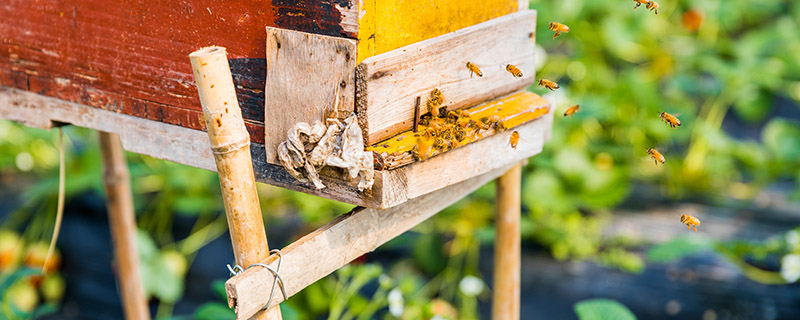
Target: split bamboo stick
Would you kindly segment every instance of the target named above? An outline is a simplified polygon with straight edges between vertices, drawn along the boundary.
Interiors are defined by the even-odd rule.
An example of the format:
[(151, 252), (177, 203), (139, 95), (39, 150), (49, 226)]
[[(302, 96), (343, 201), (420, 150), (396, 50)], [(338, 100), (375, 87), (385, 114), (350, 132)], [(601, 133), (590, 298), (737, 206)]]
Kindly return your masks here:
[[(225, 48), (212, 46), (197, 50), (189, 55), (203, 111), (206, 126), (219, 177), (236, 263), (244, 268), (264, 260), (269, 256), (269, 251), (256, 188), (250, 149), (249, 135), (244, 125), (235, 90)], [(255, 319), (282, 319), (279, 308), (274, 307), (266, 312), (257, 313)]]
[(119, 288), (125, 315), (127, 320), (144, 320), (151, 319), (145, 296), (139, 262), (139, 254), (136, 247), (136, 226), (133, 202), (130, 185), (130, 176), (124, 154), (118, 134), (99, 131), (99, 146), (104, 168), (103, 182), (106, 198), (110, 229), (118, 271)]
[(521, 266), (520, 219), (521, 164), (517, 164), (496, 180), (497, 195), (496, 236), (494, 258), (494, 284), (492, 306), (492, 319), (513, 320), (520, 320), (520, 288)]

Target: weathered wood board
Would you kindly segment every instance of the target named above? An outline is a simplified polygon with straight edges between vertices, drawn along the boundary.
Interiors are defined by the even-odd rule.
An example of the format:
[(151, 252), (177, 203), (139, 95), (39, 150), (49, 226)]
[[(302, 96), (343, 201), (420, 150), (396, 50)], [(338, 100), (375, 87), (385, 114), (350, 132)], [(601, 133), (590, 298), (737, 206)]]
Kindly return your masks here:
[[(365, 132), (366, 145), (370, 145), (413, 127), (415, 103), (418, 96), (424, 103), (434, 88), (440, 89), (444, 96), (444, 106), (451, 110), (473, 105), (523, 88), (535, 82), (534, 56), (536, 11), (525, 10), (511, 14), (365, 59), (357, 68), (356, 106), (360, 125)], [(505, 69), (507, 64), (515, 65), (524, 74), (518, 79)], [(483, 76), (472, 75), (465, 65), (470, 61), (481, 69)]]
[[(488, 182), (504, 173), (511, 165), (507, 165), (410, 201), (403, 206), (381, 210), (364, 208), (357, 208), (296, 241), (281, 250), (283, 257), (281, 274), (287, 293), (290, 297), (306, 287), (366, 253), (373, 251), (378, 247), (429, 218)], [(269, 298), (270, 291), (274, 278), (273, 274), (264, 268), (251, 268), (225, 282), (230, 305), (236, 311), (237, 319), (246, 319), (262, 308)], [(277, 255), (273, 255), (264, 262), (274, 269), (278, 266)], [(276, 288), (272, 304), (276, 305), (285, 299)]]
[(4, 0), (0, 6), (0, 77), (0, 85), (7, 86), (119, 113), (199, 130), (202, 126), (200, 106), (187, 55), (200, 47), (219, 45), (227, 48), (238, 97), (252, 142), (263, 143), (264, 133), (265, 26), (270, 26), (338, 37), (357, 38), (358, 1), (258, 1), (252, 0), (230, 1), (189, 0), (180, 2), (149, 0), (137, 0), (118, 2), (99, 0), (32, 1), (28, 0)]
[(287, 139), (287, 131), (299, 122), (313, 124), (315, 120), (323, 120), (323, 114), (333, 110), (337, 92), (339, 104), (337, 118), (345, 118), (353, 112), (355, 91), (355, 60), (357, 45), (355, 40), (313, 34), (271, 27), (267, 27), (266, 48), (266, 63), (267, 69), (265, 114), (268, 124), (265, 128), (264, 144), (267, 152), (267, 162), (277, 164), (277, 145)]
[[(267, 163), (263, 144), (251, 143), (251, 150), (256, 181), (352, 204), (374, 208), (387, 208), (470, 178), (507, 164), (518, 162), (540, 152), (543, 144), (549, 139), (552, 122), (552, 112), (540, 118), (507, 131), (453, 150), (424, 161), (390, 171), (376, 171), (372, 193), (362, 194), (348, 182), (325, 176), (320, 177), (327, 188), (316, 190), (312, 184), (298, 182), (280, 166)], [(126, 150), (213, 171), (216, 167), (205, 132), (143, 119), (61, 100), (21, 90), (0, 86), (0, 119), (19, 121), (29, 126), (41, 128), (50, 128), (54, 122), (65, 123), (118, 134)], [(518, 131), (521, 137), (518, 147), (514, 150), (508, 142), (512, 131)], [(536, 100), (543, 104), (548, 103), (542, 100)], [(534, 104), (531, 108), (542, 107)]]

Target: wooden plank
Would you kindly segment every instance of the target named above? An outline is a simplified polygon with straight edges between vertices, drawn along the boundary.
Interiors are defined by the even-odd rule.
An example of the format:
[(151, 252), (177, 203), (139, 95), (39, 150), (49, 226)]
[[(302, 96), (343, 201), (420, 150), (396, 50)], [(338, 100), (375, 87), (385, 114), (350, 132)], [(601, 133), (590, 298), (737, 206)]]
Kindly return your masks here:
[(358, 36), (359, 43), (358, 52), (359, 62), (369, 57), (441, 35), (511, 13), (517, 10), (518, 0), (374, 0), (360, 2), (359, 7), (360, 16), (359, 20), (360, 28)]
[(521, 253), (520, 222), (521, 204), (520, 200), (521, 184), (521, 164), (517, 164), (497, 179), (496, 184), (497, 195), (496, 196), (497, 208), (495, 224), (496, 229), (493, 274), (492, 320), (520, 320)]
[[(473, 105), (526, 87), (535, 81), (534, 56), (536, 11), (524, 10), (391, 51), (366, 59), (357, 68), (356, 108), (359, 115), (359, 124), (365, 132), (366, 143), (370, 145), (413, 127), (415, 99), (420, 96), (425, 102), (434, 88), (440, 89), (444, 96), (444, 106), (451, 110)], [(504, 68), (508, 63), (517, 66), (523, 73), (522, 78), (516, 78)], [(483, 76), (471, 75), (465, 65), (470, 61), (481, 69)]]
[(326, 35), (355, 38), (358, 28), (353, 22), (357, 14), (357, 1), (327, 1), (315, 0), (293, 1), (267, 1), (247, 0), (231, 2), (200, 0), (179, 1), (135, 0), (117, 4), (102, 0), (73, 0), (51, 1), (5, 0), (0, 10), (0, 71), (0, 84), (102, 109), (199, 130), (202, 128), (200, 107), (186, 54), (198, 48), (214, 44), (227, 47), (239, 101), (253, 142), (263, 143), (265, 56), (264, 26), (272, 26)]
[[(119, 134), (124, 148), (129, 151), (212, 171), (216, 171), (214, 160), (208, 147), (208, 137), (205, 132), (143, 119), (61, 100), (21, 90), (0, 86), (0, 118), (17, 121), (29, 126), (39, 128), (49, 128), (53, 126), (53, 122), (66, 123), (102, 131), (111, 132)], [(370, 207), (381, 207), (381, 174), (376, 174), (376, 182), (372, 195), (364, 195), (346, 182), (323, 176), (322, 181), (329, 187), (319, 190), (308, 184), (300, 184), (280, 166), (266, 163), (265, 149), (262, 144), (250, 143), (256, 181), (343, 202)]]
[(279, 164), (277, 157), (277, 145), (287, 139), (287, 133), (298, 121), (313, 124), (315, 120), (321, 120), (326, 110), (333, 110), (333, 103), (338, 92), (340, 104), (339, 116), (343, 119), (353, 112), (355, 89), (354, 71), (355, 67), (356, 40), (318, 35), (296, 31), (267, 27), (266, 48), (267, 59), (265, 118), (269, 122), (265, 129), (264, 143), (267, 153), (267, 163)]
[[(510, 167), (502, 167), (411, 201), (401, 206), (382, 210), (362, 208), (358, 208), (309, 234), (282, 249), (283, 262), (281, 274), (288, 295), (292, 296), (304, 288), (364, 254), (372, 251), (383, 244), (422, 222), (470, 193), (482, 185), (506, 171)], [(251, 268), (225, 282), (230, 305), (233, 305), (239, 319), (246, 319), (262, 308), (268, 300), (273, 278), (273, 274), (264, 268)], [(262, 262), (277, 269), (277, 255), (273, 255)], [(273, 299), (273, 304), (278, 304), (286, 299), (280, 293), (276, 293)]]
[[(510, 163), (514, 163), (540, 152), (545, 141), (549, 140), (553, 117), (552, 112), (543, 117), (510, 130), (470, 144), (421, 162), (390, 171), (376, 171), (372, 193), (362, 194), (348, 182), (324, 176), (320, 177), (327, 188), (318, 190), (311, 184), (298, 182), (280, 166), (267, 163), (264, 145), (251, 142), (251, 150), (255, 175), (257, 181), (338, 201), (374, 208), (387, 208)], [(81, 105), (20, 90), (0, 86), (0, 118), (18, 121), (33, 127), (48, 128), (55, 122), (69, 123), (80, 126), (119, 134), (126, 150), (209, 170), (216, 171), (213, 157), (207, 147), (209, 138), (205, 132), (162, 123)], [(517, 148), (513, 149), (508, 142), (513, 131), (518, 131), (521, 137)]]
[(98, 133), (99, 147), (103, 163), (103, 188), (106, 195), (106, 201), (109, 221), (110, 233), (112, 237), (118, 275), (119, 290), (126, 319), (149, 320), (150, 315), (142, 280), (139, 255), (136, 244), (137, 236), (137, 231), (133, 201), (130, 182), (130, 174), (118, 134), (102, 132)]

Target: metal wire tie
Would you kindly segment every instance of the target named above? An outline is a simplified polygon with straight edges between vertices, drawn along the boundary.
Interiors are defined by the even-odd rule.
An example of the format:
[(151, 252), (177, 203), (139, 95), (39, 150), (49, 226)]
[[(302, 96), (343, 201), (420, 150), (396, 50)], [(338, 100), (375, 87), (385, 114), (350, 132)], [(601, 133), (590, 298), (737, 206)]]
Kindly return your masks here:
[(280, 288), (285, 300), (288, 298), (284, 285), (284, 282), (281, 277), (279, 273), (281, 270), (283, 256), (279, 249), (274, 249), (270, 251), (270, 254), (276, 253), (279, 257), (277, 270), (276, 270), (265, 264), (261, 263), (254, 263), (247, 267), (243, 269), (240, 265), (236, 265), (232, 267), (228, 263), (227, 267), (233, 276), (235, 276), (254, 266), (262, 267), (266, 269), (272, 273), (274, 277), (273, 285), (272, 286), (270, 295), (267, 304), (261, 310), (267, 310), (273, 300), (275, 292), (276, 285)]

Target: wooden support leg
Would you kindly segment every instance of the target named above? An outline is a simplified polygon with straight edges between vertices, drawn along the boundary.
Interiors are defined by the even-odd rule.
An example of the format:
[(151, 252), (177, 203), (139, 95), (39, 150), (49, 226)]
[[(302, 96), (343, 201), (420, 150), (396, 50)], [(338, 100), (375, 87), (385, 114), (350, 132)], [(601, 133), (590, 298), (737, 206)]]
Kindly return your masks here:
[[(269, 256), (269, 251), (257, 193), (251, 156), (249, 134), (245, 128), (235, 91), (225, 48), (219, 47), (207, 47), (194, 52), (189, 56), (192, 65), (212, 150), (216, 164), (236, 263), (244, 268), (264, 260)], [(265, 312), (259, 312), (252, 318), (259, 319), (282, 319), (279, 307), (273, 307)], [(275, 289), (276, 294), (280, 294), (280, 290)]]
[(100, 131), (99, 136), (99, 145), (104, 168), (103, 184), (107, 199), (107, 206), (111, 234), (118, 271), (119, 288), (126, 319), (133, 320), (150, 319), (149, 310), (145, 298), (139, 263), (139, 256), (136, 246), (136, 227), (132, 195), (129, 180), (129, 173), (120, 140), (118, 134)]
[(521, 266), (520, 217), (521, 163), (513, 167), (496, 181), (497, 194), (496, 236), (494, 256), (494, 286), (492, 306), (492, 319), (499, 320), (520, 320), (520, 288)]

